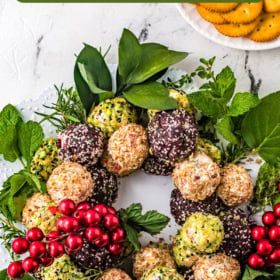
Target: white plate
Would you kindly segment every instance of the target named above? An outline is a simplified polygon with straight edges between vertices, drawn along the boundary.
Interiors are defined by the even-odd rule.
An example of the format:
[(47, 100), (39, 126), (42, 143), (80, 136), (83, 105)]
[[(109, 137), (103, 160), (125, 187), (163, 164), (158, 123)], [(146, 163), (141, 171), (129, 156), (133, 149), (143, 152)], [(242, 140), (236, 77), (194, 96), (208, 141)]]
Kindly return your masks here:
[(225, 36), (219, 33), (212, 24), (206, 21), (200, 16), (196, 10), (196, 6), (192, 4), (184, 4), (176, 4), (179, 11), (186, 21), (197, 31), (204, 36), (212, 41), (225, 46), (237, 49), (255, 51), (272, 49), (280, 47), (280, 37), (277, 39), (270, 42), (262, 43), (258, 43), (242, 37), (238, 38), (233, 38)]

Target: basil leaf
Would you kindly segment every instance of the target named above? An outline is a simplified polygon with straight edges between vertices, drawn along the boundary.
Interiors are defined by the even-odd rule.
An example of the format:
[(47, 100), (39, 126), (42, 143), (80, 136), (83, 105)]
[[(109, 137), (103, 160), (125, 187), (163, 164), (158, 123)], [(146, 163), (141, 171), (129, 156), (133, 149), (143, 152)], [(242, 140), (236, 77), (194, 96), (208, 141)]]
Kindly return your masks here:
[(255, 270), (251, 268), (247, 265), (246, 266), (244, 273), (242, 277), (242, 280), (253, 280), (257, 279), (257, 278), (262, 276), (266, 278), (268, 278), (272, 276), (270, 273), (264, 271), (256, 270)]
[(211, 91), (203, 90), (204, 91), (195, 92), (191, 94), (188, 95), (188, 98), (191, 104), (203, 113), (204, 115), (215, 118), (220, 118), (224, 116), (226, 111), (226, 108), (219, 101), (218, 103), (218, 98), (213, 97), (212, 93)]
[(247, 113), (242, 123), (241, 132), (248, 146), (256, 150), (263, 159), (268, 162), (273, 163), (279, 161), (280, 157), (280, 92), (276, 92), (266, 97), (261, 100), (260, 104)]
[(39, 123), (32, 121), (28, 121), (27, 123), (23, 123), (19, 126), (18, 137), (18, 146), (21, 153), (25, 159), (29, 167), (34, 153), (40, 145), (42, 143), (44, 136), (43, 130)]
[(23, 121), (17, 109), (13, 106), (9, 104), (9, 105), (5, 106), (1, 112), (0, 115), (0, 154), (3, 154), (5, 160), (7, 160), (11, 162), (15, 162), (20, 155), (20, 154), (17, 147), (17, 142), (18, 134), (17, 132), (19, 124)]
[(141, 58), (139, 64), (133, 72), (129, 75), (127, 82), (129, 84), (136, 84), (141, 83), (145, 81), (149, 78), (153, 76), (157, 73), (169, 67), (170, 66), (175, 64), (187, 57), (188, 53), (184, 52), (178, 52), (170, 50), (166, 47), (162, 45), (154, 43), (146, 43), (141, 45)]
[(145, 84), (137, 85), (133, 86), (125, 92), (124, 91), (124, 96), (128, 101), (134, 105), (145, 109), (166, 110), (174, 109), (178, 108), (176, 100), (169, 96), (169, 90), (160, 83), (156, 82), (150, 82)]
[(234, 97), (230, 107), (227, 113), (228, 116), (232, 116), (235, 117), (243, 114), (247, 112), (251, 109), (257, 106), (260, 102), (260, 101), (257, 96), (251, 93), (246, 92), (244, 93), (236, 93)]
[(138, 40), (134, 34), (130, 31), (128, 29), (124, 29), (120, 40), (119, 47), (119, 60), (118, 71), (123, 80), (126, 81), (130, 73), (133, 72), (138, 65), (140, 61), (141, 57), (141, 46)]
[(238, 138), (234, 135), (233, 130), (234, 129), (232, 121), (230, 117), (225, 117), (215, 125), (215, 127), (219, 133), (223, 136), (223, 138), (231, 143), (236, 144), (238, 144)]

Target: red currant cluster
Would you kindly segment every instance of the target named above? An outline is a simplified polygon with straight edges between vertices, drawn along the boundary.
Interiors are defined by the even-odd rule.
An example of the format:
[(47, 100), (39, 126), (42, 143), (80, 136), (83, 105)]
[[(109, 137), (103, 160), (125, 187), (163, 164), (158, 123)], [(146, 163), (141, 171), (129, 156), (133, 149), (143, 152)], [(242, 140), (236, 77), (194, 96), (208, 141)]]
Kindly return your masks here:
[(69, 199), (65, 199), (59, 203), (59, 210), (64, 216), (58, 219), (56, 227), (58, 230), (50, 232), (45, 236), (39, 228), (33, 228), (27, 231), (26, 237), (18, 237), (12, 243), (12, 250), (17, 254), (23, 254), (29, 251), (29, 256), (22, 261), (17, 261), (10, 264), (8, 268), (8, 275), (13, 279), (19, 279), (23, 277), (25, 272), (33, 274), (38, 270), (40, 266), (46, 267), (51, 265), (55, 258), (59, 258), (65, 253), (70, 254), (75, 254), (83, 247), (83, 235), (91, 242), (98, 247), (103, 247), (108, 246), (108, 250), (115, 255), (121, 254), (124, 249), (122, 245), (125, 239), (125, 232), (123, 228), (119, 227), (119, 219), (114, 208), (101, 204), (96, 205), (92, 208), (89, 203), (81, 203), (76, 207), (75, 203)]
[(249, 257), (248, 263), (251, 268), (256, 269), (260, 269), (264, 267), (264, 266), (269, 267), (273, 266), (276, 264), (280, 264), (280, 228), (279, 224), (280, 220), (280, 203), (274, 207), (274, 211), (268, 211), (263, 214), (262, 219), (264, 226), (257, 226), (253, 228), (251, 233), (253, 240), (257, 241), (256, 248), (257, 252), (253, 254)]

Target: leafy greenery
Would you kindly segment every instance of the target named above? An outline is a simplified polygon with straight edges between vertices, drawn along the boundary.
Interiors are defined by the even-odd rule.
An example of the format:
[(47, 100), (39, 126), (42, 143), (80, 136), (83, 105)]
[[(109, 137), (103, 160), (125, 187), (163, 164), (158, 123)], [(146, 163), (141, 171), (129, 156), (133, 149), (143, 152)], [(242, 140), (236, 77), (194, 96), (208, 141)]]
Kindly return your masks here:
[[(7, 273), (7, 269), (0, 271), (0, 279), (3, 280), (11, 280), (11, 279), (8, 275)], [(27, 274), (26, 274), (20, 279), (23, 280), (34, 280), (34, 279), (31, 275)]]
[(45, 121), (49, 122), (60, 131), (73, 124), (78, 123), (84, 123), (86, 120), (86, 110), (85, 110), (78, 93), (75, 89), (71, 88), (67, 89), (63, 89), (63, 85), (59, 88), (55, 86), (57, 94), (57, 98), (56, 102), (51, 104), (51, 106), (44, 105), (44, 107), (53, 111), (53, 112), (49, 114), (45, 114), (40, 112), (35, 113), (43, 117), (41, 123)]
[(242, 277), (242, 280), (255, 280), (260, 278), (258, 277), (264, 277), (261, 279), (271, 279), (272, 274), (269, 273), (264, 271), (256, 270), (255, 270), (251, 268), (247, 265), (245, 269), (244, 273)]
[(128, 208), (124, 209), (120, 209), (119, 212), (123, 227), (125, 228), (128, 240), (130, 241), (136, 250), (139, 250), (141, 247), (140, 243), (138, 239), (138, 234), (141, 232), (146, 232), (153, 235), (160, 233), (161, 230), (165, 228), (169, 221), (169, 218), (161, 214), (154, 210), (146, 212), (145, 214), (142, 214), (142, 208), (141, 204), (137, 203), (138, 204), (131, 204)]

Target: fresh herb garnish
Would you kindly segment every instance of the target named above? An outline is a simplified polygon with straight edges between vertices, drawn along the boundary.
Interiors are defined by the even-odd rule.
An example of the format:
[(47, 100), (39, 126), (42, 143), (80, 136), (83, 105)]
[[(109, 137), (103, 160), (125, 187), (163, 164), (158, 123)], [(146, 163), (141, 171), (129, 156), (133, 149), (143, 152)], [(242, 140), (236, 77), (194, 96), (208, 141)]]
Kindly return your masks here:
[[(8, 276), (7, 271), (7, 269), (0, 271), (0, 279), (3, 280), (13, 280)], [(31, 275), (27, 274), (26, 274), (20, 279), (23, 280), (34, 280), (34, 279)]]
[(145, 214), (142, 214), (142, 208), (141, 204), (137, 203), (138, 204), (131, 204), (128, 208), (124, 209), (120, 209), (119, 213), (124, 228), (125, 228), (128, 240), (130, 241), (136, 250), (139, 250), (141, 247), (140, 243), (138, 239), (138, 234), (141, 232), (146, 232), (152, 235), (157, 234), (161, 232), (161, 230), (165, 228), (169, 221), (168, 217), (154, 210), (146, 212)]
[[(265, 279), (271, 279), (272, 274), (269, 273), (264, 271), (256, 270), (255, 270), (251, 268), (247, 265), (245, 269), (244, 273), (242, 277), (242, 280), (248, 280)], [(261, 277), (263, 278), (260, 278)]]

